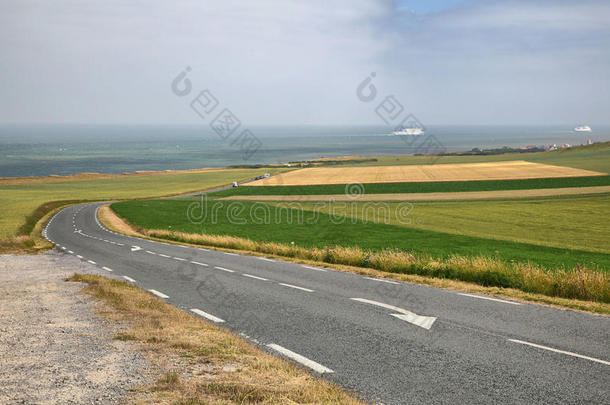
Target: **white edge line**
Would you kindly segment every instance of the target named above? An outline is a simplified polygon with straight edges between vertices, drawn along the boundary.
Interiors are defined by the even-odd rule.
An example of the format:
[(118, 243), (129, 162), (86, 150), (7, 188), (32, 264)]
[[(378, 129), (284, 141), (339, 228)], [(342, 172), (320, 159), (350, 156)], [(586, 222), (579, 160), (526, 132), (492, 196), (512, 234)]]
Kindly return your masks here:
[(223, 323), (226, 322), (222, 319), (210, 314), (198, 309), (194, 308), (190, 310), (198, 315), (199, 315), (213, 322), (218, 323)]
[(263, 257), (256, 257), (260, 260), (271, 262), (276, 262), (276, 260), (271, 259)]
[(91, 260), (87, 260), (88, 263), (95, 265), (98, 264), (96, 262)]
[(183, 258), (177, 257), (173, 257), (173, 259), (180, 261), (186, 261), (188, 260)]
[(83, 256), (79, 255), (75, 255), (78, 257), (76, 258), (83, 259)]
[(171, 258), (171, 256), (159, 253), (158, 255), (165, 258)]
[(549, 347), (528, 342), (515, 339), (507, 339), (512, 342), (530, 346), (558, 353), (567, 355), (584, 359), (596, 362), (607, 365), (610, 365), (610, 361), (607, 361), (587, 356), (582, 355), (575, 353), (567, 351), (556, 349)]
[(383, 279), (376, 278), (370, 277), (362, 277), (365, 279), (375, 281), (383, 282), (391, 284), (399, 285), (400, 284), (399, 282)]
[(232, 270), (222, 267), (218, 266), (214, 266), (214, 268), (220, 270), (232, 273), (235, 271), (233, 270)]
[(321, 374), (333, 373), (334, 371), (318, 363), (303, 356), (281, 346), (276, 344), (267, 344), (266, 346), (295, 361)]
[(301, 265), (302, 267), (313, 270), (325, 272), (328, 270), (320, 268), (304, 265)]
[(495, 298), (484, 296), (471, 294), (465, 293), (456, 293), (459, 295), (475, 298), (499, 302), (515, 305), (522, 305), (522, 303)]
[(313, 292), (315, 291), (307, 288), (296, 286), (291, 284), (281, 283), (277, 283), (280, 285), (296, 289), (302, 290), (308, 292)]
[(136, 280), (133, 279), (127, 276), (123, 276), (125, 275), (121, 276), (128, 281), (135, 283), (136, 283)]
[(107, 267), (104, 266), (101, 268), (107, 271), (112, 272), (113, 270)]
[(268, 281), (268, 279), (261, 277), (245, 273), (241, 274), (246, 277), (252, 278), (255, 279), (264, 281)]
[(153, 289), (149, 289), (148, 291), (157, 296), (161, 298), (166, 299), (170, 297), (163, 293)]

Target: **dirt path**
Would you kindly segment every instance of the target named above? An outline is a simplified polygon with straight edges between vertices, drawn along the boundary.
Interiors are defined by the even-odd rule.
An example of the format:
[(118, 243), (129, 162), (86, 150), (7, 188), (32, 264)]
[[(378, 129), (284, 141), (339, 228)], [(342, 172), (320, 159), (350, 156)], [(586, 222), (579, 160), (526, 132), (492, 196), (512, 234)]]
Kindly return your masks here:
[(54, 404), (87, 403), (114, 403), (125, 402), (128, 388), (145, 383), (148, 365), (129, 343), (113, 340), (115, 327), (97, 317), (94, 312), (94, 304), (90, 297), (78, 293), (83, 284), (64, 282), (64, 278), (76, 273), (108, 275), (96, 267), (82, 262), (75, 258), (55, 252), (49, 252), (44, 254), (23, 256), (6, 255), (0, 256), (0, 365), (0, 403)]

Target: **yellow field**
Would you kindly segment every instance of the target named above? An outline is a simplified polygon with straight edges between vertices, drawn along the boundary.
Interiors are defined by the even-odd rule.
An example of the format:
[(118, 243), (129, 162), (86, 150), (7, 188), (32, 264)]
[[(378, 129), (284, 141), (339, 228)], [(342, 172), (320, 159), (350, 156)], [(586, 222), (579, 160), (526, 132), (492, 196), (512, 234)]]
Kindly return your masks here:
[(496, 162), (453, 164), (419, 165), (384, 166), (340, 167), (316, 167), (297, 170), (249, 183), (243, 186), (275, 186), (282, 185), (287, 186), (362, 183), (428, 182), (441, 181), (457, 181), (490, 180), (592, 176), (606, 174), (593, 171), (521, 161)]

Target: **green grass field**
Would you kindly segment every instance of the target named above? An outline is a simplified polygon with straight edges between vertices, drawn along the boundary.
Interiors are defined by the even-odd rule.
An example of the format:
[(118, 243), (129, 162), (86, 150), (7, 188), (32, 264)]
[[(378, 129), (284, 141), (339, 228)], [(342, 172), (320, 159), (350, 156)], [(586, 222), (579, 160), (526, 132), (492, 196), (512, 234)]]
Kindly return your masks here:
[[(588, 177), (507, 180), (464, 181), (434, 182), (400, 183), (375, 183), (363, 184), (365, 194), (421, 193), (446, 192), (483, 191), (508, 190), (539, 189), (550, 188), (603, 186), (610, 185), (610, 176), (592, 176)], [(218, 197), (254, 195), (321, 195), (344, 194), (348, 185), (337, 185), (287, 186), (258, 186), (254, 187), (246, 186), (222, 191), (212, 194), (213, 197)]]
[(218, 170), (199, 172), (143, 174), (125, 176), (119, 175), (112, 175), (89, 178), (85, 176), (79, 176), (64, 179), (60, 178), (4, 179), (0, 181), (0, 239), (7, 238), (15, 236), (18, 230), (25, 222), (27, 217), (39, 206), (49, 201), (68, 200), (105, 200), (152, 197), (207, 189), (228, 184), (236, 180), (245, 180), (269, 172), (276, 172), (283, 169), (238, 169), (234, 170)]
[[(236, 236), (254, 240), (294, 244), (305, 247), (346, 246), (379, 251), (390, 248), (422, 253), (445, 258), (451, 255), (476, 256), (481, 255), (506, 261), (531, 262), (550, 268), (575, 267), (577, 263), (606, 270), (610, 269), (610, 254), (574, 250), (446, 233), (345, 218), (338, 212), (332, 217), (322, 212), (318, 218), (310, 211), (302, 211), (286, 208), (278, 210), (273, 206), (259, 202), (233, 202), (210, 200), (204, 206), (195, 199), (177, 200), (154, 200), (121, 202), (111, 205), (115, 212), (136, 226), (149, 229), (163, 229), (193, 233)], [(205, 214), (207, 219), (201, 224), (192, 223), (187, 214), (190, 205), (200, 218)], [(571, 214), (558, 212), (565, 224)], [(298, 212), (304, 212), (304, 221), (298, 221)]]
[(377, 161), (373, 163), (369, 163), (359, 164), (359, 166), (366, 165), (377, 165), (430, 164), (487, 162), (517, 160), (524, 160), (530, 162), (572, 167), (600, 172), (610, 174), (610, 142), (604, 142), (585, 146), (580, 146), (567, 149), (546, 152), (528, 153), (515, 153), (498, 155), (478, 156), (444, 156), (437, 158), (432, 158), (428, 156), (377, 157)]
[[(399, 208), (405, 203), (393, 202), (368, 202), (330, 203), (298, 202), (299, 206), (306, 210), (317, 210), (324, 213), (331, 213), (376, 222), (426, 230), (491, 239), (597, 252), (610, 254), (610, 223), (604, 218), (610, 218), (610, 194), (597, 196), (577, 196), (514, 200), (415, 202), (407, 215), (401, 215)], [(282, 206), (282, 202), (270, 204)]]

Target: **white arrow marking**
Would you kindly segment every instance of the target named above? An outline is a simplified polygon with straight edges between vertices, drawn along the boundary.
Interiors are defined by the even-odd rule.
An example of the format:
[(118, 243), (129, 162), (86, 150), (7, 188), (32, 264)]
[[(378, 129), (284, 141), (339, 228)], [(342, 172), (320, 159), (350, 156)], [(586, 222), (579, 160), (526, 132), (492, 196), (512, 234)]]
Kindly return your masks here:
[(394, 311), (399, 312), (399, 314), (391, 314), (391, 315), (425, 329), (430, 330), (437, 317), (431, 317), (418, 315), (412, 312), (405, 309), (388, 304), (362, 298), (350, 298), (353, 300), (390, 309)]
[(131, 249), (132, 252), (136, 251), (141, 250), (141, 247), (137, 246), (132, 246)]

